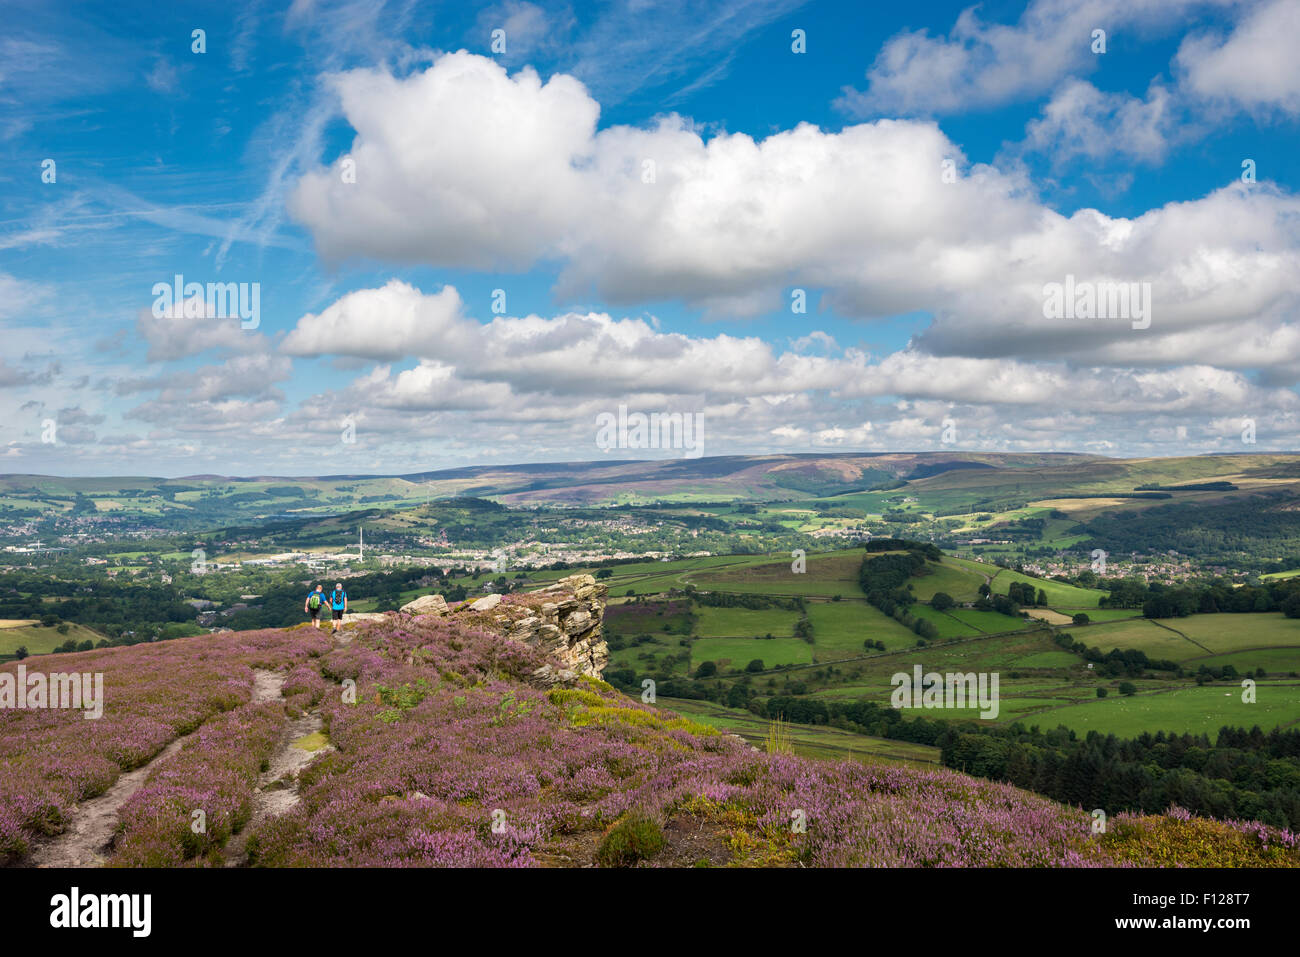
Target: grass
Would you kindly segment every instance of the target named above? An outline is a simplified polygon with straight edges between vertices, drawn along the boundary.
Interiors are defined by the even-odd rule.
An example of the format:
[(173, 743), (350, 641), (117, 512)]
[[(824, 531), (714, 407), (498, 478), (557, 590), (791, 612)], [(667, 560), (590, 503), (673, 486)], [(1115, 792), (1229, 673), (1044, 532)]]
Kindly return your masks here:
[[(902, 763), (915, 766), (932, 767), (939, 763), (939, 751), (935, 747), (862, 735), (827, 726), (786, 723), (785, 728), (794, 754), (839, 760), (852, 759), (867, 763)], [(763, 749), (770, 726), (768, 719), (757, 717), (747, 712), (734, 711), (706, 701), (660, 698), (660, 704), (704, 724), (739, 735), (753, 746)]]
[(1048, 606), (1054, 609), (1067, 611), (1082, 610), (1091, 614), (1091, 610), (1098, 608), (1100, 598), (1107, 593), (1099, 590), (1089, 589), (1050, 580), (1036, 578), (1007, 569), (997, 569), (990, 588), (997, 593), (1006, 594), (1012, 582), (1027, 583), (1046, 594)]
[(1064, 651), (1043, 651), (1024, 656), (1016, 660), (1015, 664), (1020, 668), (1068, 668), (1080, 664), (1080, 659), (1071, 653)]
[(68, 632), (61, 635), (55, 627), (44, 627), (37, 625), (27, 625), (7, 627), (0, 629), (0, 656), (13, 656), (19, 647), (26, 647), (30, 655), (52, 653), (55, 648), (72, 639), (79, 643), (88, 640), (98, 643), (104, 636), (80, 625), (68, 622)]
[(696, 611), (697, 619), (694, 633), (701, 638), (726, 637), (760, 637), (770, 634), (776, 637), (791, 637), (794, 633), (794, 627), (799, 617), (797, 612), (775, 609), (752, 609), (699, 606)]
[(1289, 619), (1279, 612), (1268, 613), (1195, 615), (1185, 618), (1160, 620), (1161, 624), (1181, 632), (1213, 653), (1226, 653), (1254, 648), (1277, 647), (1300, 647), (1300, 619)]
[(1199, 647), (1191, 641), (1146, 619), (1103, 624), (1066, 630), (1072, 639), (1099, 649), (1104, 653), (1115, 649), (1124, 650), (1140, 650), (1153, 659), (1167, 659), (1180, 662), (1207, 654), (1206, 649)]
[(767, 669), (788, 664), (802, 664), (811, 663), (813, 659), (812, 646), (801, 639), (791, 638), (760, 639), (756, 638), (701, 638), (691, 641), (692, 669), (697, 668), (702, 661), (714, 661), (722, 671), (728, 668), (743, 670), (753, 659), (761, 660)]
[(1212, 667), (1220, 667), (1231, 665), (1241, 673), (1253, 673), (1261, 667), (1268, 673), (1286, 675), (1294, 673), (1300, 674), (1300, 649), (1290, 648), (1264, 648), (1196, 658), (1184, 662), (1184, 667), (1197, 668), (1202, 664)]
[(1022, 618), (1005, 615), (998, 612), (955, 608), (948, 612), (959, 621), (975, 628), (984, 634), (995, 634), (1023, 629), (1032, 626)]
[(972, 624), (955, 617), (951, 613), (937, 610), (932, 608), (928, 605), (918, 603), (909, 608), (910, 613), (915, 617), (923, 618), (933, 623), (938, 630), (939, 637), (944, 640), (956, 638), (971, 637), (981, 634), (980, 630)]
[(1141, 617), (1141, 609), (1097, 608), (1084, 610), (1084, 613), (1088, 615), (1090, 622), (1107, 622)]
[(1107, 652), (1113, 649), (1141, 650), (1151, 658), (1172, 660), (1194, 668), (1200, 663), (1219, 665), (1230, 663), (1241, 670), (1243, 662), (1258, 661), (1250, 669), (1261, 666), (1274, 673), (1300, 670), (1300, 619), (1286, 619), (1281, 613), (1254, 613), (1250, 614), (1209, 614), (1157, 621), (1141, 619), (1068, 629), (1074, 639)]
[[(970, 565), (978, 566), (978, 563), (962, 563), (945, 555), (940, 563), (927, 563), (928, 574), (912, 579), (913, 593), (919, 600), (928, 602), (938, 592), (946, 593), (958, 601), (974, 601), (978, 596), (979, 585), (984, 584), (985, 578), (977, 570), (965, 566)], [(990, 568), (989, 573), (997, 569)]]
[(878, 701), (888, 700), (891, 691), (890, 678), (897, 672), (909, 672), (919, 663), (925, 672), (998, 672), (1000, 676), (1000, 693), (1004, 696), (1025, 687), (1044, 688), (1042, 678), (1027, 679), (1022, 686), (1008, 674), (1020, 668), (1034, 667), (1023, 662), (1035, 655), (1054, 654), (1065, 656), (1057, 659), (1061, 664), (1079, 665), (1081, 659), (1063, 652), (1052, 641), (1047, 631), (1026, 631), (1022, 633), (962, 641), (951, 644), (908, 648), (906, 652), (865, 659), (852, 665), (848, 680), (835, 688), (824, 690), (827, 695), (843, 690), (853, 692), (856, 696)]
[(1033, 722), (1046, 728), (1061, 724), (1082, 734), (1092, 730), (1125, 737), (1161, 730), (1183, 733), (1206, 733), (1213, 737), (1224, 725), (1249, 728), (1257, 725), (1266, 730), (1300, 720), (1300, 698), (1296, 684), (1261, 683), (1257, 690), (1257, 704), (1242, 703), (1242, 688), (1238, 685), (1209, 685), (1124, 697), (1114, 691), (1106, 698), (1045, 712)]
[(858, 573), (864, 552), (854, 550), (807, 555), (805, 573), (794, 573), (789, 557), (776, 560), (765, 558), (753, 563), (739, 564), (725, 568), (693, 571), (682, 577), (704, 590), (784, 596), (832, 597), (837, 594), (845, 597), (860, 596)]
[(317, 731), (304, 736), (297, 739), (292, 742), (292, 747), (305, 751), (314, 752), (322, 749), (328, 745), (328, 739), (324, 733)]
[(779, 716), (769, 720), (768, 732), (764, 740), (764, 751), (769, 754), (789, 754), (793, 753), (789, 723)]
[(815, 655), (818, 661), (836, 660), (865, 654), (864, 641), (868, 639), (882, 641), (888, 650), (897, 650), (913, 646), (917, 637), (912, 631), (863, 601), (813, 602), (809, 604), (809, 618), (813, 626)]

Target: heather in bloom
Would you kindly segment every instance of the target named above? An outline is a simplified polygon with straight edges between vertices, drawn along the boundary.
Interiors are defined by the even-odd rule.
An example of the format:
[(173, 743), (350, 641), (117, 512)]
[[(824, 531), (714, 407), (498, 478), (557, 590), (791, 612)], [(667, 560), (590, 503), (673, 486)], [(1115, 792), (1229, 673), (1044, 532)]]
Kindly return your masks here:
[(268, 630), (177, 639), (163, 643), (40, 657), (40, 664), (49, 671), (87, 671), (104, 673), (104, 714), (99, 720), (86, 721), (78, 710), (0, 710), (0, 810), (0, 861), (22, 860), (30, 851), (32, 841), (58, 833), (66, 827), (72, 806), (107, 791), (121, 772), (137, 768), (154, 758), (168, 743), (203, 726), (209, 720), (251, 700), (254, 668), (297, 669), (331, 648), (327, 638), (297, 630)]
[[(249, 861), (258, 866), (424, 867), (523, 867), (544, 865), (663, 866), (680, 865), (890, 867), (1300, 865), (1297, 836), (1258, 824), (1197, 819), (1175, 809), (1168, 815), (1114, 815), (1105, 834), (1092, 834), (1090, 814), (1017, 789), (950, 771), (810, 759), (787, 753), (759, 753), (739, 739), (633, 699), (592, 677), (553, 687), (536, 686), (535, 672), (551, 662), (537, 647), (507, 640), (492, 630), (490, 616), (393, 615), (357, 627), (348, 643), (335, 648), (310, 628), (177, 643), (160, 658), (155, 647), (121, 663), (110, 686), (141, 700), (106, 713), (103, 729), (81, 739), (48, 712), (23, 716), (0, 740), (7, 753), (30, 761), (5, 787), (0, 839), (9, 856), (21, 856), (38, 833), (57, 831), (72, 800), (108, 786), (122, 767), (145, 759), (179, 734), (193, 732), (122, 808), (112, 865), (217, 864), (224, 844), (248, 822), (253, 789), (290, 716), (316, 709), (331, 743), (297, 776), (296, 805), (247, 825)], [(250, 704), (252, 668), (274, 668), (284, 675), (281, 700)], [(41, 761), (17, 745), (19, 729), (44, 741)], [(157, 684), (130, 676), (127, 663), (144, 667)], [(196, 809), (204, 812), (204, 831), (191, 827)], [(355, 683), (355, 699), (339, 692), (344, 681)]]
[[(320, 704), (335, 751), (310, 766), (300, 778), (301, 803), (285, 816), (267, 821), (253, 836), (254, 861), (266, 866), (530, 866), (549, 862), (679, 864), (672, 847), (673, 822), (689, 822), (692, 834), (704, 829), (716, 838), (721, 863), (761, 866), (1105, 866), (1155, 863), (1144, 844), (1120, 833), (1101, 839), (1091, 833), (1091, 815), (1017, 789), (956, 773), (756, 753), (737, 739), (628, 698), (595, 679), (545, 691), (526, 683), (538, 663), (535, 650), (506, 642), (485, 628), (434, 617), (394, 619), (371, 624), (346, 648), (321, 659), (326, 672), (358, 680), (356, 704), (326, 694)], [(1300, 863), (1293, 839), (1264, 827), (1256, 834), (1237, 829), (1244, 859)], [(1154, 834), (1147, 819), (1133, 819), (1132, 835)], [(1185, 852), (1178, 840), (1170, 840), (1172, 864)], [(1207, 822), (1191, 821), (1191, 834), (1204, 835)]]
[(261, 769), (276, 744), (286, 717), (283, 702), (245, 705), (211, 719), (188, 738), (180, 750), (153, 768), (145, 785), (131, 797), (120, 811), (120, 822), (110, 866), (176, 866), (194, 859), (220, 860), (214, 853), (249, 819), (252, 792)]

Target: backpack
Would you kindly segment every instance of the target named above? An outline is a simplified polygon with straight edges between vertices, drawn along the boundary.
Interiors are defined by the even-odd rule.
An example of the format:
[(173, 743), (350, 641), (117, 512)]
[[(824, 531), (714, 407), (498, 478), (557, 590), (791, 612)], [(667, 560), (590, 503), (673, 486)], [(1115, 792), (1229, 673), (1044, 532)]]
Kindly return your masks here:
[(313, 592), (308, 601), (308, 607), (313, 610), (318, 609), (321, 604), (321, 597), (319, 593)]

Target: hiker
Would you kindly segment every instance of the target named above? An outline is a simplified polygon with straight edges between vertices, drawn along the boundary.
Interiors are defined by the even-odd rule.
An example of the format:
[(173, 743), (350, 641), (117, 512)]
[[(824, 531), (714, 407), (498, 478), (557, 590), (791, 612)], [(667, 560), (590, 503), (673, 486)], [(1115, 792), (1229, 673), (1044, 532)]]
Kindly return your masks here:
[(325, 598), (322, 585), (317, 584), (314, 591), (310, 592), (305, 601), (304, 608), (304, 613), (308, 614), (314, 628), (319, 628), (319, 619), (320, 613), (325, 604)]
[(335, 584), (334, 591), (328, 596), (332, 611), (332, 628), (334, 632), (338, 631), (347, 608), (347, 595), (340, 582)]

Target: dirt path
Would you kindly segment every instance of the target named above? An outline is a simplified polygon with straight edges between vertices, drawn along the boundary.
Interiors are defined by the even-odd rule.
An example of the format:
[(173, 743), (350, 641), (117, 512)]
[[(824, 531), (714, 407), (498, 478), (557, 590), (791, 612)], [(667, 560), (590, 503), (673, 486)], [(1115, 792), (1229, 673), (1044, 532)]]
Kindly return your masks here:
[[(298, 803), (297, 774), (317, 757), (334, 749), (321, 739), (305, 740), (321, 731), (324, 722), (318, 713), (310, 712), (286, 724), (276, 750), (269, 759), (269, 767), (260, 776), (252, 797), (252, 816), (239, 832), (231, 837), (224, 850), (226, 867), (244, 866), (247, 862), (249, 837), (262, 822), (288, 812)], [(278, 680), (269, 701), (279, 696), (284, 678), (277, 676)]]
[(102, 865), (109, 851), (109, 844), (118, 820), (118, 813), (122, 805), (143, 786), (148, 775), (155, 765), (176, 753), (186, 738), (182, 737), (172, 741), (152, 760), (139, 768), (121, 775), (106, 792), (79, 805), (74, 809), (71, 826), (49, 842), (35, 848), (26, 865), (35, 867), (93, 867)]
[(250, 703), (255, 704), (267, 703), (281, 696), (281, 690), (285, 680), (285, 676), (276, 672), (258, 669), (254, 673), (254, 683)]
[[(76, 806), (73, 811), (71, 824), (64, 832), (34, 849), (26, 865), (35, 867), (93, 867), (102, 865), (110, 851), (109, 845), (118, 821), (120, 809), (144, 784), (152, 769), (179, 751), (188, 735), (173, 740), (157, 755), (143, 766), (121, 775), (107, 791)], [(251, 701), (260, 703), (278, 698), (284, 677), (273, 672), (256, 670)]]
[(302, 739), (317, 734), (322, 729), (322, 720), (318, 713), (309, 713), (287, 724), (276, 752), (272, 755), (268, 769), (262, 773), (252, 797), (253, 808), (251, 818), (238, 833), (232, 836), (225, 848), (226, 867), (240, 867), (247, 863), (249, 837), (265, 821), (288, 812), (298, 803), (297, 774), (318, 756), (332, 750), (332, 746), (301, 747)]

